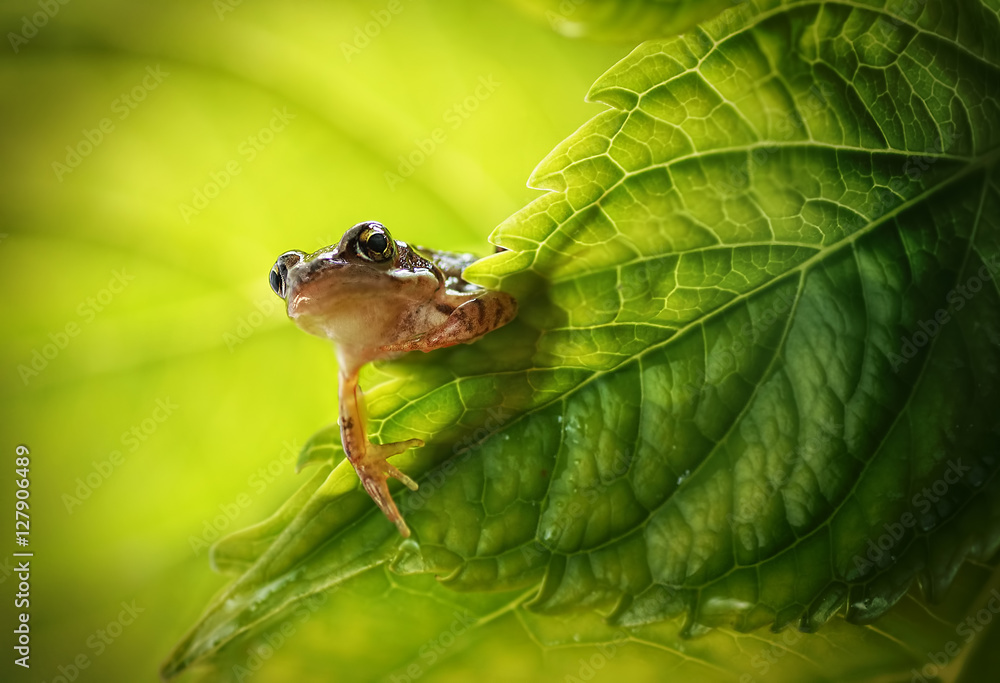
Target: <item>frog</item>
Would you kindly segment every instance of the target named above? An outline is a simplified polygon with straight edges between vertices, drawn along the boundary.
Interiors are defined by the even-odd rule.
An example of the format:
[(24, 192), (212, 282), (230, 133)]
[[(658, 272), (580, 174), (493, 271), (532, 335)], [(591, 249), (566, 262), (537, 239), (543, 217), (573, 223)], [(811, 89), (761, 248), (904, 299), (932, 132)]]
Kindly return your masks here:
[(296, 249), (279, 255), (268, 276), (272, 291), (286, 302), (287, 316), (303, 331), (333, 342), (338, 365), (339, 430), (344, 454), (356, 472), (365, 491), (405, 539), (412, 534), (388, 489), (388, 478), (394, 478), (413, 491), (419, 487), (413, 479), (388, 462), (388, 458), (425, 444), (419, 437), (380, 445), (369, 440), (364, 417), (364, 396), (359, 384), (359, 373), (364, 365), (412, 351), (427, 352), (476, 340), (513, 320), (517, 313), (517, 299), (503, 291), (484, 288), (463, 280), (462, 271), (477, 259), (474, 255), (428, 249), (396, 240), (382, 223), (370, 220), (355, 224), (343, 234), (340, 242), (309, 254)]

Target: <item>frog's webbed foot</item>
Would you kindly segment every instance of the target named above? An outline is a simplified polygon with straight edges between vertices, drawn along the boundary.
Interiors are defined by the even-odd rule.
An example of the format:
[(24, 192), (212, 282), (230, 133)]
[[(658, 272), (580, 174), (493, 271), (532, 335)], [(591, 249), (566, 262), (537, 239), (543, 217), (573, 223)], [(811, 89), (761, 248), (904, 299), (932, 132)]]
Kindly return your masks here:
[(409, 439), (405, 441), (386, 444), (378, 444), (368, 443), (363, 452), (352, 458), (352, 463), (364, 488), (390, 521), (394, 523), (403, 537), (410, 537), (410, 531), (391, 496), (386, 482), (389, 477), (396, 478), (411, 490), (417, 490), (418, 486), (416, 482), (387, 461), (389, 457), (402, 453), (410, 448), (423, 446), (424, 442), (419, 439)]

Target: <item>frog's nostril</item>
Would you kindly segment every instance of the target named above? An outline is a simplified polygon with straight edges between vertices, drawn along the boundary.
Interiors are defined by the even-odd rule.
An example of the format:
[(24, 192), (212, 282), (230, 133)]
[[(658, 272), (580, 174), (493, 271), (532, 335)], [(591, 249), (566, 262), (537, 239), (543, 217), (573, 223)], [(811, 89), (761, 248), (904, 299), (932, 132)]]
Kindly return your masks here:
[(324, 257), (317, 258), (309, 262), (309, 272), (314, 273), (339, 268), (345, 265), (343, 261), (333, 256), (322, 256)]

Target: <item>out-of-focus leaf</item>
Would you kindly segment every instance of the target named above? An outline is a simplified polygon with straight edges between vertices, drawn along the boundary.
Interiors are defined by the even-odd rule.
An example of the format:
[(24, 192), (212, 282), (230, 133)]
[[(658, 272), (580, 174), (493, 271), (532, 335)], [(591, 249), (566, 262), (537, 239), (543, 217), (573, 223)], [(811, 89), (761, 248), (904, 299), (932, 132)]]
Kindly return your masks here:
[(745, 0), (508, 0), (526, 11), (549, 23), (554, 30), (568, 37), (581, 37), (630, 42), (675, 35), (683, 32), (726, 9), (739, 4)]

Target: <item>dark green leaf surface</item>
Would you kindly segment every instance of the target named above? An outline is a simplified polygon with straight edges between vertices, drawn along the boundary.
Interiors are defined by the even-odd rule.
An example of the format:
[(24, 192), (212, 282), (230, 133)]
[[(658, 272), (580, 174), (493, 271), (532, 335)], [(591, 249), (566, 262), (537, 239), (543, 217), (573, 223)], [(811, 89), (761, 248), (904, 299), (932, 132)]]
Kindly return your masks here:
[[(474, 264), (467, 277), (515, 293), (522, 305), (518, 321), (472, 345), (383, 365), (363, 377), (376, 441), (421, 437), (428, 446), (398, 459), (397, 466), (420, 477), (420, 491), (396, 493), (415, 537), (404, 543), (360, 490), (350, 466), (342, 460), (311, 497), (285, 509), (261, 534), (231, 538), (222, 546), (233, 567), (247, 565), (273, 537), (271, 546), (210, 609), (166, 665), (173, 673), (313, 593), (386, 571), (404, 584), (432, 572), (450, 590), (517, 596), (506, 603), (536, 641), (547, 647), (581, 641), (655, 647), (678, 670), (710, 680), (731, 680), (775, 646), (797, 653), (779, 680), (843, 680), (877, 674), (900, 679), (953, 632), (963, 610), (988, 598), (990, 567), (963, 565), (968, 557), (988, 562), (1000, 542), (996, 407), (1000, 380), (1000, 183), (1000, 24), (996, 2), (925, 2), (907, 14), (879, 2), (748, 2), (683, 37), (644, 44), (597, 81), (589, 97), (610, 106), (555, 149), (532, 174), (531, 185), (550, 191), (500, 225), (493, 239), (510, 250)], [(951, 588), (952, 612), (932, 613), (910, 596), (891, 614), (916, 577), (931, 602)], [(819, 633), (788, 643), (754, 629), (792, 625)]]

